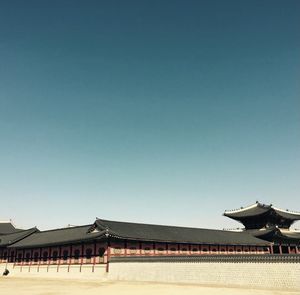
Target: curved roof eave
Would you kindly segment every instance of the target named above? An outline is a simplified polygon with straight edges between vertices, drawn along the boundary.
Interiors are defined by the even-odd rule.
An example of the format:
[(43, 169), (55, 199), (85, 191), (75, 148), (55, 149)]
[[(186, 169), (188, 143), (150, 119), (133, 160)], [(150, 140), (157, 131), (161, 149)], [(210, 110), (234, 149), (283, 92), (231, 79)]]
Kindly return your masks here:
[(289, 230), (285, 230), (281, 229), (279, 230), (281, 235), (281, 236), (288, 239), (297, 240), (300, 242), (300, 232), (293, 231)]
[(276, 207), (272, 206), (272, 209), (279, 215), (284, 218), (292, 220), (300, 220), (300, 212), (293, 211), (281, 209)]
[(246, 207), (243, 207), (239, 209), (230, 210), (226, 210), (223, 215), (230, 218), (237, 220), (254, 216), (258, 216), (268, 212), (268, 211), (272, 211), (276, 213), (279, 216), (286, 219), (294, 221), (299, 220), (300, 220), (300, 212), (293, 211), (281, 209), (272, 205), (266, 205), (258, 202), (254, 204)]
[(226, 210), (223, 215), (233, 219), (238, 219), (245, 218), (253, 216), (258, 216), (263, 214), (271, 210), (272, 206), (273, 205), (266, 205), (258, 202), (254, 204), (246, 207), (242, 207), (239, 209), (230, 210)]

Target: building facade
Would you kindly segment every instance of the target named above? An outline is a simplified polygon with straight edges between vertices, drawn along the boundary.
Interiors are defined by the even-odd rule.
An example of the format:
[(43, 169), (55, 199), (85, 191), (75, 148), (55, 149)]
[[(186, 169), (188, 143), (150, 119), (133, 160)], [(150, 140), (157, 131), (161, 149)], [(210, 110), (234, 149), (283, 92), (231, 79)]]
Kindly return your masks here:
[(246, 232), (256, 237), (272, 243), (271, 251), (275, 254), (299, 254), (300, 238), (300, 231), (291, 229), (291, 227), (295, 222), (300, 220), (300, 213), (298, 212), (280, 209), (272, 205), (267, 205), (257, 202), (250, 206), (234, 210), (225, 211), (224, 215), (243, 224), (243, 232)]
[[(55, 267), (58, 271), (62, 268), (67, 269), (71, 266), (83, 267), (87, 265), (94, 267), (101, 264), (105, 266), (107, 273), (109, 270), (109, 261), (115, 257), (152, 257), (156, 256), (163, 257), (186, 256), (221, 255), (249, 255), (281, 253), (300, 254), (300, 239), (293, 240), (293, 244), (289, 244), (287, 250), (276, 251), (279, 242), (267, 239), (252, 233), (255, 228), (248, 228), (240, 232), (206, 229), (122, 222), (97, 219), (93, 224), (43, 231), (34, 228), (26, 230), (17, 230), (6, 224), (0, 222), (0, 263), (12, 263), (17, 267), (26, 267), (30, 272), (30, 267)], [(5, 233), (1, 233), (1, 228), (6, 229)], [(234, 219), (241, 218), (235, 215)]]

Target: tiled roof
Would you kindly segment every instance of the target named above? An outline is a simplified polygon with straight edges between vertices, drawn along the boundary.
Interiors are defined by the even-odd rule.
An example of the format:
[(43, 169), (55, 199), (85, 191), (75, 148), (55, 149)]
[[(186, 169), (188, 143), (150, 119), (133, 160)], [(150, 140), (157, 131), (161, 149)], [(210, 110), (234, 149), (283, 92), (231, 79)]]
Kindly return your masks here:
[(234, 210), (226, 210), (224, 214), (224, 215), (233, 219), (240, 219), (257, 216), (269, 213), (272, 214), (276, 214), (286, 219), (291, 220), (300, 220), (300, 212), (296, 212), (287, 210), (280, 209), (272, 205), (266, 205), (258, 202), (254, 204), (247, 207)]
[(38, 230), (37, 228), (33, 228), (26, 230), (22, 230), (14, 233), (3, 235), (0, 236), (0, 247), (8, 246), (13, 244), (29, 236), (35, 232), (39, 231)]
[(104, 234), (99, 232), (93, 233), (88, 232), (92, 225), (85, 225), (81, 226), (70, 227), (39, 232), (35, 233), (11, 246), (15, 248), (22, 248), (39, 247), (55, 245), (61, 245), (80, 242), (95, 239)]
[(7, 221), (8, 222), (0, 222), (0, 235), (15, 233), (16, 232), (21, 231), (23, 230), (15, 228), (13, 224), (11, 222)]
[(97, 219), (95, 223), (100, 232), (105, 230), (111, 237), (122, 239), (127, 239), (145, 241), (167, 242), (184, 243), (206, 244), (233, 245), (269, 245), (269, 242), (256, 238), (245, 232), (237, 232), (218, 230), (195, 228), (159, 225), (135, 223), (112, 221), (100, 219)]

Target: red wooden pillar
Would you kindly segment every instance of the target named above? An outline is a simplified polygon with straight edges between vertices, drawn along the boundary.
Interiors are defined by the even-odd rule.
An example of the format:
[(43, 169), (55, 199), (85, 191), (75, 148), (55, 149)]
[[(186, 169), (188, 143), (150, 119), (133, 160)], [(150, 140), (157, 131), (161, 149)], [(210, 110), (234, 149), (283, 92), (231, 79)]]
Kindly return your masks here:
[(23, 249), (22, 254), (22, 259), (21, 266), (21, 270), (20, 271), (22, 272), (24, 262), (25, 250), (26, 249)]
[(93, 258), (93, 263), (92, 272), (94, 272), (96, 261), (96, 242), (94, 242), (94, 248), (93, 255), (94, 253)]
[(42, 256), (41, 252), (42, 254), (42, 248), (39, 248), (39, 252), (38, 263), (37, 272), (39, 272), (40, 265)]
[(31, 254), (29, 255), (31, 255), (30, 259), (29, 268), (29, 272), (30, 272), (33, 259), (33, 249), (31, 249)]
[(85, 254), (85, 247), (83, 243), (81, 246), (81, 254), (82, 252), (81, 260), (81, 264), (85, 263), (84, 262)]
[(125, 240), (124, 243), (124, 251), (126, 257), (128, 255), (127, 246), (127, 240)]
[(110, 256), (111, 252), (110, 254), (111, 249), (110, 245), (110, 241), (108, 241), (107, 246), (107, 255), (106, 270), (107, 274), (109, 271), (109, 264)]
[(271, 254), (274, 254), (273, 246), (272, 244), (269, 248)]
[(83, 260), (84, 256), (84, 244), (82, 244), (81, 247), (81, 258), (80, 269), (80, 273), (82, 269)]
[(49, 247), (48, 257), (47, 272), (49, 271), (49, 267), (51, 260), (52, 247)]
[(281, 255), (282, 253), (282, 247), (283, 246), (279, 245), (279, 251)]
[(11, 249), (8, 249), (7, 251), (6, 264), (9, 262), (10, 254)]
[(59, 272), (59, 268), (61, 261), (62, 248), (63, 247), (59, 246), (59, 252), (58, 259), (57, 268), (57, 272)]
[(16, 249), (13, 249), (13, 251), (11, 257), (13, 263), (15, 264), (16, 260)]
[(70, 267), (72, 260), (72, 245), (70, 245), (69, 250), (69, 258), (68, 269), (68, 273), (70, 271)]

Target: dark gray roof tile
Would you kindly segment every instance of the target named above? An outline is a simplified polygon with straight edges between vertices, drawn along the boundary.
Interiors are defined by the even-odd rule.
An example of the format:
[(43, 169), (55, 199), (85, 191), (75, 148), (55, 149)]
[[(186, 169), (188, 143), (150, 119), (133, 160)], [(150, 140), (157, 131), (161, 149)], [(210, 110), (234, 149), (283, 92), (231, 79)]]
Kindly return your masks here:
[(10, 222), (0, 222), (0, 235), (9, 234), (21, 231), (23, 230), (19, 229), (15, 228), (13, 224)]
[(205, 244), (217, 244), (222, 245), (226, 244), (239, 245), (269, 245), (269, 242), (256, 238), (245, 232), (235, 232), (222, 230), (218, 230), (195, 228), (159, 225), (135, 223), (112, 221), (100, 219), (96, 219), (96, 226), (101, 230), (106, 230), (110, 236), (123, 239), (164, 242), (186, 243)]
[(37, 228), (33, 228), (26, 230), (22, 230), (17, 232), (5, 235), (1, 235), (0, 238), (0, 247), (8, 246), (11, 245), (28, 237), (35, 232), (39, 231), (38, 230)]
[(41, 247), (55, 245), (61, 245), (91, 240), (99, 237), (104, 234), (99, 232), (93, 233), (88, 232), (92, 225), (85, 225), (81, 226), (70, 227), (39, 232), (35, 233), (28, 237), (12, 245), (12, 247), (16, 248), (20, 248)]

